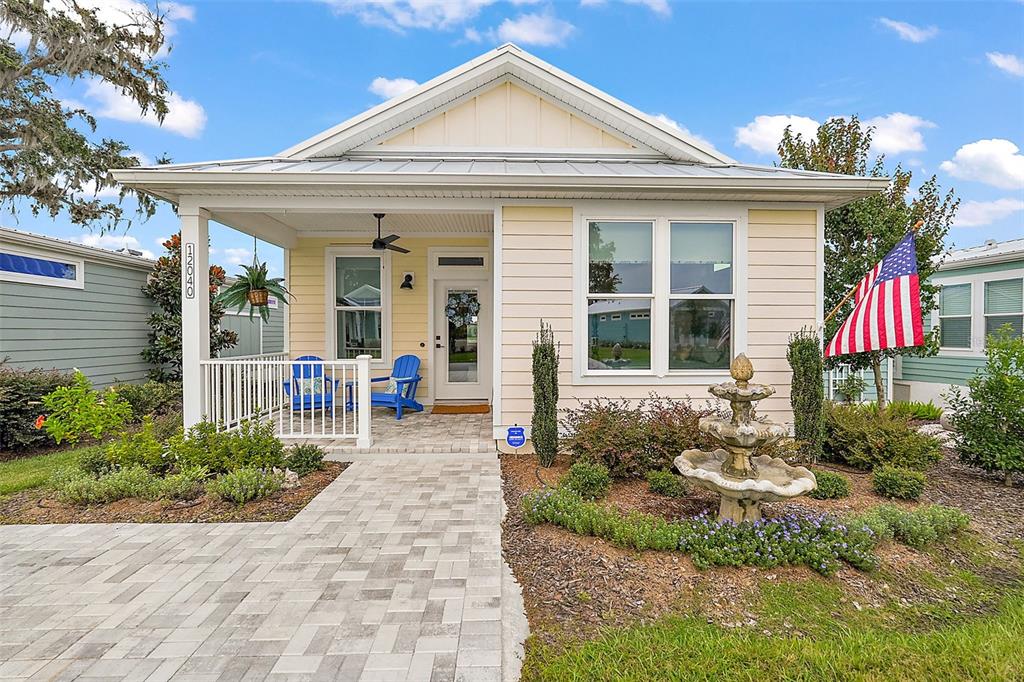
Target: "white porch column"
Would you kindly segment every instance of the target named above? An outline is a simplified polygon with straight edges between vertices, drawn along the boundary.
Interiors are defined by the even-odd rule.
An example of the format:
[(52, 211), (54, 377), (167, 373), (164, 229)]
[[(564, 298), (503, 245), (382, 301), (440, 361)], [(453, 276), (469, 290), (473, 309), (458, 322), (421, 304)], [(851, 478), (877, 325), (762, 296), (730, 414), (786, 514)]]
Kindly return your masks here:
[(358, 422), (357, 431), (357, 447), (368, 448), (372, 444), (371, 427), (371, 409), (370, 372), (370, 364), (372, 357), (366, 354), (357, 356), (357, 363), (356, 398)]
[(205, 406), (203, 402), (203, 382), (201, 361), (210, 359), (210, 318), (208, 213), (202, 209), (182, 207), (179, 215), (181, 228), (182, 298), (182, 356), (183, 416), (184, 426), (188, 428), (202, 420), (205, 414)]

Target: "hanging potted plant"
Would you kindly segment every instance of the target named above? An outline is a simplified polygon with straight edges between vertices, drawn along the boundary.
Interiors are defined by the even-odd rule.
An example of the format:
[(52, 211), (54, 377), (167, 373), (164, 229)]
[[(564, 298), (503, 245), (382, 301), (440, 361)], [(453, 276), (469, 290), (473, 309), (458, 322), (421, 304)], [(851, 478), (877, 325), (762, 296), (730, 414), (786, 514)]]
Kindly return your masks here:
[(287, 298), (290, 294), (283, 284), (284, 278), (270, 278), (268, 274), (268, 267), (266, 263), (261, 263), (254, 257), (253, 264), (249, 266), (242, 266), (243, 272), (236, 277), (235, 281), (218, 295), (217, 301), (229, 308), (237, 308), (240, 313), (248, 305), (250, 309), (250, 318), (257, 309), (264, 322), (269, 321), (269, 313), (268, 302), (271, 295), (275, 297), (283, 304), (288, 304)]

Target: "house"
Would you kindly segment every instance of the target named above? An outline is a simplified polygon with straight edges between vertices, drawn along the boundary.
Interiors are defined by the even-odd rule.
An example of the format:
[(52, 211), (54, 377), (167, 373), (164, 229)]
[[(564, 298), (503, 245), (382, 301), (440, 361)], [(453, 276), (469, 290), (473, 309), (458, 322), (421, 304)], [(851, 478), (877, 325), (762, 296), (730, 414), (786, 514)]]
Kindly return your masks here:
[[(9, 228), (0, 228), (0, 360), (6, 359), (10, 366), (26, 369), (41, 368), (68, 371), (79, 368), (97, 388), (117, 383), (145, 381), (151, 367), (139, 354), (148, 344), (148, 318), (157, 308), (141, 290), (155, 262), (132, 252), (108, 250)], [(232, 312), (222, 318), (221, 327), (237, 331), (239, 343), (221, 354), (225, 357), (283, 350), (283, 312), (275, 306), (265, 327), (258, 317), (251, 321), (246, 310), (237, 315)]]
[[(226, 421), (274, 409), (286, 435), (308, 423), (311, 435), (371, 442), (370, 411), (357, 409), (369, 399), (369, 377), (388, 375), (394, 358), (413, 353), (422, 360), (418, 399), (430, 403), (482, 401), (490, 404), (495, 440), (511, 425), (529, 425), (532, 413), (531, 346), (541, 320), (551, 323), (561, 347), (561, 405), (599, 396), (642, 398), (652, 391), (675, 397), (707, 397), (707, 384), (727, 379), (729, 359), (740, 351), (751, 357), (759, 380), (776, 386), (776, 396), (761, 402), (761, 412), (777, 420), (791, 421), (786, 343), (790, 333), (821, 322), (824, 211), (882, 190), (888, 180), (742, 164), (508, 43), (271, 157), (180, 164), (114, 171), (117, 181), (177, 205), (188, 269), (183, 278), (186, 422), (209, 418)], [(286, 310), (286, 354), (319, 356), (336, 385), (352, 392), (357, 414), (297, 414), (282, 408), (281, 380), (293, 376), (286, 362), (251, 363), (231, 376), (256, 392), (255, 411), (238, 410), (223, 361), (208, 359), (206, 299), (193, 276), (206, 268), (208, 223), (211, 219), (285, 248), (286, 273), (294, 299)], [(400, 236), (375, 250), (376, 213), (383, 213), (381, 234)]]
[(896, 360), (893, 395), (896, 399), (933, 402), (937, 405), (945, 406), (944, 394), (953, 386), (965, 386), (968, 379), (984, 366), (984, 353), (987, 336), (1008, 324), (1018, 337), (1024, 328), (1024, 238), (1001, 242), (989, 241), (980, 246), (951, 251), (930, 281), (941, 286), (938, 309), (923, 321), (927, 330), (939, 326), (940, 348), (938, 355), (927, 358), (903, 357)]

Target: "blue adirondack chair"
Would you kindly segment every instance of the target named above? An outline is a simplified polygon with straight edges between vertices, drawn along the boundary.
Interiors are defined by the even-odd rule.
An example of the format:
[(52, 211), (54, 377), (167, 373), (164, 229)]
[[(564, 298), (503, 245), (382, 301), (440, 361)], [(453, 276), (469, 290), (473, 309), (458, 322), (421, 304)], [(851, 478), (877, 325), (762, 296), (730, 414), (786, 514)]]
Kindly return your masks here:
[[(421, 377), (418, 372), (420, 364), (420, 357), (410, 354), (401, 356), (395, 360), (391, 375), (387, 377), (379, 377), (371, 379), (372, 383), (388, 382), (386, 390), (371, 392), (371, 406), (381, 406), (396, 409), (396, 420), (401, 420), (404, 408), (419, 411), (424, 409), (423, 405), (415, 400), (416, 391)], [(347, 396), (346, 408), (351, 411), (354, 406), (353, 394), (354, 390), (354, 382), (346, 382)]]
[(298, 357), (292, 364), (292, 379), (283, 381), (284, 394), (291, 398), (292, 411), (298, 411), (318, 409), (332, 409), (334, 396), (338, 388), (339, 380), (324, 376), (324, 366), (320, 357), (311, 355)]

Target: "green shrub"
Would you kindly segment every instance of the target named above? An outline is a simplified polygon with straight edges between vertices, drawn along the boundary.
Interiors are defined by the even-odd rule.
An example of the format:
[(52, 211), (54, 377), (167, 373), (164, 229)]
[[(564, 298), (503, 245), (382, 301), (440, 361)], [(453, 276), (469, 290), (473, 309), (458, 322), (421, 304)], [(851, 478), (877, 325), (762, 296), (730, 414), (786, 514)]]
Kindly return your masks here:
[(134, 466), (140, 466), (154, 472), (166, 471), (171, 463), (165, 447), (155, 435), (155, 428), (151, 417), (146, 416), (142, 427), (138, 432), (126, 434), (119, 439), (107, 445), (105, 451), (105, 455), (112, 468), (128, 468)]
[(93, 390), (90, 382), (81, 371), (76, 371), (71, 385), (58, 387), (44, 397), (43, 402), (46, 412), (44, 425), (47, 432), (58, 444), (64, 441), (74, 444), (84, 436), (89, 435), (99, 439), (106, 434), (120, 429), (131, 416), (131, 406), (110, 389), (101, 393)]
[(893, 401), (888, 404), (885, 409), (895, 416), (910, 420), (921, 421), (937, 421), (942, 417), (943, 410), (930, 402), (904, 401)]
[(924, 489), (927, 479), (925, 473), (891, 465), (882, 465), (873, 470), (872, 477), (872, 488), (874, 492), (882, 496), (895, 499), (912, 500), (919, 499)]
[(674, 459), (684, 450), (695, 447), (709, 448), (715, 445), (711, 438), (699, 431), (698, 424), (701, 417), (715, 413), (710, 410), (697, 410), (686, 400), (673, 400), (654, 395), (634, 405), (624, 400), (599, 399), (581, 402), (580, 406), (566, 411), (562, 423), (568, 435), (567, 444), (574, 460), (586, 460), (604, 463), (613, 478), (644, 477), (649, 470), (670, 468)]
[(957, 532), (967, 527), (969, 523), (969, 517), (958, 509), (936, 505), (929, 505), (910, 511), (891, 505), (880, 505), (850, 520), (871, 527), (879, 541), (893, 539), (917, 549), (922, 549), (934, 543), (944, 541)]
[(251, 500), (261, 499), (275, 493), (280, 490), (284, 479), (283, 472), (276, 472), (250, 467), (242, 467), (221, 475), (207, 485), (208, 492), (223, 500), (241, 504)]
[(107, 456), (105, 447), (96, 446), (82, 449), (77, 458), (77, 467), (83, 472), (91, 475), (95, 477), (101, 476), (111, 472), (114, 468)]
[(805, 517), (791, 516), (745, 524), (720, 523), (706, 514), (676, 522), (669, 522), (660, 517), (634, 512), (627, 514), (584, 500), (576, 493), (565, 488), (539, 490), (525, 495), (522, 502), (524, 517), (531, 524), (546, 522), (560, 526), (578, 534), (599, 537), (619, 546), (637, 550), (681, 551), (690, 555), (696, 567), (754, 565), (764, 567), (787, 565), (805, 565), (825, 575), (832, 575), (843, 561), (863, 570), (874, 568), (878, 563), (872, 552), (875, 543), (874, 534), (863, 524), (853, 529), (829, 515)]
[(792, 370), (790, 401), (794, 417), (794, 436), (802, 443), (808, 459), (813, 462), (821, 456), (824, 412), (824, 385), (822, 378), (824, 371), (820, 337), (814, 331), (805, 329), (790, 337), (787, 350), (787, 358)]
[(45, 441), (48, 437), (46, 432), (36, 427), (35, 422), (44, 411), (42, 400), (44, 396), (52, 392), (59, 387), (71, 385), (74, 376), (69, 373), (39, 369), (24, 370), (11, 367), (4, 361), (0, 361), (0, 450), (24, 450)]
[(138, 498), (148, 500), (159, 499), (162, 495), (161, 480), (142, 466), (131, 466), (96, 478), (76, 468), (61, 470), (54, 475), (51, 483), (59, 500), (72, 504), (83, 504), (106, 503), (127, 498)]
[(547, 467), (554, 463), (558, 450), (558, 426), (557, 407), (559, 392), (558, 368), (559, 362), (559, 346), (555, 343), (552, 327), (541, 320), (539, 331), (532, 350), (533, 409), (531, 424), (531, 441), (541, 465)]
[(837, 392), (841, 395), (843, 402), (851, 405), (860, 401), (866, 387), (866, 383), (860, 371), (850, 371), (845, 377), (836, 382), (835, 387)]
[(681, 477), (668, 470), (650, 470), (646, 476), (649, 490), (653, 493), (670, 497), (684, 497), (687, 492), (687, 488), (686, 484)]
[(193, 467), (202, 467), (213, 473), (222, 473), (231, 469), (231, 454), (229, 446), (229, 437), (227, 433), (219, 431), (216, 425), (206, 420), (193, 425), (186, 433), (181, 428), (167, 440), (168, 459), (178, 468)]
[(941, 458), (940, 442), (933, 438), (917, 432), (905, 417), (901, 417), (886, 411), (879, 413), (869, 407), (854, 405), (839, 405), (828, 403), (825, 408), (825, 460), (846, 464), (865, 471), (882, 464), (890, 464), (922, 471)]
[(162, 497), (180, 500), (192, 500), (201, 496), (204, 492), (204, 482), (208, 475), (208, 471), (202, 467), (187, 467), (176, 473), (167, 476), (160, 481), (160, 493)]
[(143, 384), (136, 384), (126, 383), (113, 385), (113, 390), (126, 402), (131, 406), (132, 421), (141, 421), (145, 416), (161, 414), (181, 403), (182, 395), (182, 387), (180, 382), (161, 382), (150, 380)]
[(559, 485), (575, 492), (584, 499), (591, 500), (603, 497), (607, 492), (610, 485), (610, 477), (607, 467), (598, 463), (581, 460), (572, 464), (567, 473), (561, 480)]
[(312, 472), (323, 469), (323, 461), (326, 453), (323, 449), (314, 444), (296, 444), (289, 449), (286, 461), (286, 467), (300, 476), (304, 476)]
[(814, 471), (817, 482), (817, 487), (807, 496), (819, 500), (844, 498), (848, 496), (850, 492), (850, 487), (849, 480), (840, 474), (834, 472), (819, 470)]
[(274, 424), (268, 421), (243, 420), (236, 429), (228, 432), (228, 449), (231, 469), (248, 467), (260, 469), (285, 468), (285, 447), (276, 436)]
[(1014, 338), (1005, 326), (999, 333), (988, 338), (985, 368), (968, 380), (969, 396), (955, 386), (947, 397), (951, 413), (951, 422), (958, 434), (957, 445), (959, 459), (966, 464), (1003, 475), (1006, 484), (1010, 486), (1014, 472), (1024, 472), (1024, 339), (1019, 334)]

